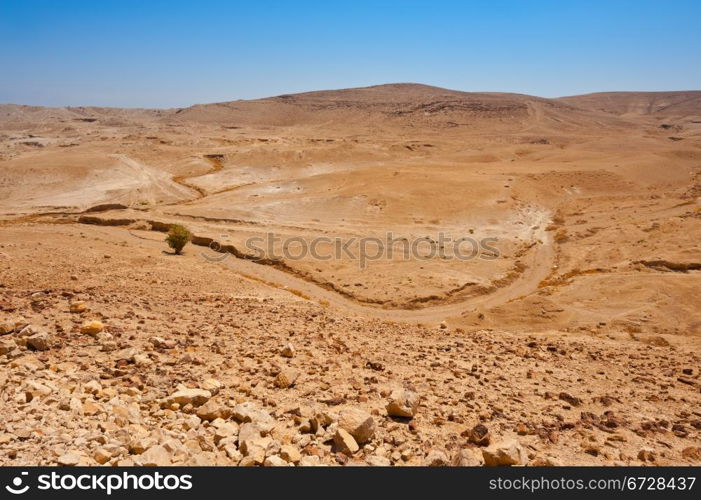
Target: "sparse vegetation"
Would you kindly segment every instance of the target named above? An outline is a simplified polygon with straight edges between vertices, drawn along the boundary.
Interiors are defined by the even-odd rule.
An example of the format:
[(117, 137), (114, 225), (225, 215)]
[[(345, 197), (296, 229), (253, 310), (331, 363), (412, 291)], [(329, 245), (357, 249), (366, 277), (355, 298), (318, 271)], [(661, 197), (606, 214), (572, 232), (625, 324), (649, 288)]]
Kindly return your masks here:
[(173, 249), (176, 254), (181, 254), (182, 250), (192, 237), (191, 233), (184, 225), (174, 224), (169, 230), (165, 241), (168, 243), (169, 247)]

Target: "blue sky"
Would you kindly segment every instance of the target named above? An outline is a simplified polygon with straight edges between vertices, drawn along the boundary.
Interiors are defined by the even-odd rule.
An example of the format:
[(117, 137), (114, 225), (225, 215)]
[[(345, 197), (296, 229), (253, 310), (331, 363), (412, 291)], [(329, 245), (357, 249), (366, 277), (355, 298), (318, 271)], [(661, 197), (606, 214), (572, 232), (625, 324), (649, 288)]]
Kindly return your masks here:
[(42, 105), (95, 105), (137, 107), (171, 107), (322, 89), (352, 87), (394, 82), (417, 82), (468, 91), (510, 91), (549, 97), (610, 90), (672, 90), (701, 89), (701, 0), (650, 1), (498, 1), (304, 2), (250, 1), (76, 1), (0, 0), (0, 102)]

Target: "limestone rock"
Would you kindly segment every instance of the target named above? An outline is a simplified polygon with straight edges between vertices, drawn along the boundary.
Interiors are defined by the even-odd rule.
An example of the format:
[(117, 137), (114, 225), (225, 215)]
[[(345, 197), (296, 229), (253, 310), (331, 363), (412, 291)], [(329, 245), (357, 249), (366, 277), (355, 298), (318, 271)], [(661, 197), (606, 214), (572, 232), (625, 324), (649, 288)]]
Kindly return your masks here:
[(207, 402), (212, 396), (210, 392), (204, 389), (184, 388), (177, 391), (166, 398), (165, 402), (169, 405), (176, 403), (182, 407), (188, 404), (198, 407)]
[(218, 394), (223, 384), (218, 380), (211, 378), (207, 378), (200, 384), (200, 388), (209, 391), (213, 395)]
[(252, 422), (248, 422), (241, 425), (239, 429), (238, 435), (239, 447), (245, 441), (249, 439), (256, 439), (268, 434), (267, 433), (266, 430), (261, 428), (257, 424)]
[(154, 445), (147, 449), (145, 452), (138, 456), (137, 460), (144, 466), (166, 466), (172, 464), (171, 453), (162, 445)]
[(15, 341), (11, 339), (0, 339), (0, 355), (3, 355), (8, 353), (16, 349), (17, 345)]
[(8, 320), (1, 320), (0, 323), (0, 335), (5, 335), (11, 333), (15, 330), (15, 326), (13, 322)]
[(298, 449), (291, 445), (282, 445), (280, 452), (280, 457), (286, 461), (292, 463), (296, 464), (300, 462), (301, 458), (301, 454)]
[(78, 466), (81, 462), (83, 457), (77, 453), (73, 452), (69, 452), (58, 457), (57, 461), (59, 465), (66, 466)]
[(465, 448), (457, 451), (452, 458), (452, 465), (455, 466), (467, 467), (472, 466), (481, 466), (485, 463), (481, 453), (477, 450), (469, 448)]
[(296, 351), (294, 347), (291, 343), (289, 343), (282, 349), (281, 354), (283, 357), (292, 358), (296, 355)]
[(254, 424), (245, 424), (243, 425), (239, 434), (239, 450), (245, 458), (253, 459), (256, 465), (260, 465), (263, 464), (266, 454), (267, 447), (272, 443), (272, 439), (269, 437), (264, 437), (259, 434), (249, 432), (245, 427), (248, 425), (256, 425)]
[(115, 341), (109, 340), (108, 341), (104, 341), (101, 345), (101, 350), (104, 352), (110, 352), (114, 351), (118, 349), (118, 345)]
[(94, 451), (92, 456), (96, 462), (102, 465), (108, 462), (112, 457), (111, 453), (103, 448), (99, 448)]
[(136, 353), (132, 358), (133, 361), (136, 366), (140, 366), (140, 367), (152, 365), (153, 363), (148, 355), (141, 353)]
[(276, 377), (274, 381), (274, 385), (279, 388), (288, 388), (294, 385), (300, 373), (298, 370), (291, 368), (284, 368)]
[(128, 444), (128, 448), (131, 453), (138, 454), (142, 454), (153, 445), (157, 444), (153, 438), (145, 436), (138, 436), (131, 439)]
[(239, 433), (239, 428), (237, 424), (233, 422), (224, 422), (217, 426), (214, 436), (214, 440), (217, 445), (223, 439), (235, 436)]
[(69, 309), (71, 313), (82, 313), (86, 311), (87, 310), (87, 306), (85, 302), (83, 301), (75, 301), (70, 304), (70, 309)]
[(87, 321), (83, 323), (80, 330), (82, 334), (87, 334), (93, 336), (95, 336), (104, 330), (104, 326), (101, 321), (95, 320), (92, 321)]
[(407, 418), (411, 418), (415, 416), (419, 407), (420, 399), (419, 395), (414, 392), (407, 389), (397, 389), (391, 393), (386, 409), (389, 416)]
[(266, 457), (263, 464), (265, 466), (290, 466), (290, 463), (289, 463), (279, 456), (275, 455), (271, 455), (273, 456)]
[(333, 438), (334, 443), (336, 450), (349, 456), (351, 456), (356, 453), (360, 449), (356, 441), (351, 434), (342, 428), (338, 428)]
[(50, 347), (50, 335), (46, 332), (41, 331), (30, 336), (26, 340), (27, 346), (35, 350), (42, 351), (48, 350)]
[(273, 428), (275, 421), (267, 412), (261, 409), (254, 402), (247, 402), (236, 405), (232, 410), (232, 415), (233, 419), (240, 423), (254, 422), (261, 429), (266, 432), (269, 432)]
[(375, 431), (375, 423), (372, 416), (368, 412), (355, 408), (346, 408), (339, 413), (338, 426), (348, 432), (355, 439), (358, 444), (363, 444), (369, 441), (374, 437)]
[(102, 386), (101, 385), (98, 381), (93, 379), (86, 383), (83, 387), (84, 392), (86, 392), (90, 394), (96, 394), (102, 390)]
[(485, 465), (490, 466), (500, 466), (521, 465), (527, 463), (527, 457), (525, 452), (518, 441), (514, 439), (510, 439), (502, 442), (496, 443), (482, 450)]
[(231, 417), (233, 410), (215, 399), (211, 399), (199, 407), (196, 414), (201, 419), (207, 421), (212, 421), (216, 419), (227, 419)]

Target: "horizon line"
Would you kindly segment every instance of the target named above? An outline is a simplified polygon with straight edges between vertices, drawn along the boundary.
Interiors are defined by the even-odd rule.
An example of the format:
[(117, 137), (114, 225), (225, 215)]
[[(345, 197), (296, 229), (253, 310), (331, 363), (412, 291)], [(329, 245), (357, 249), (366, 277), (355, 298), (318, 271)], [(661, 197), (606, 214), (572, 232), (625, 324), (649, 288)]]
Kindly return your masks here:
[(601, 94), (612, 94), (639, 93), (652, 94), (701, 92), (701, 89), (633, 90), (605, 90), (589, 92), (578, 94), (569, 94), (552, 97), (547, 97), (519, 92), (482, 90), (478, 91), (469, 91), (416, 82), (392, 82), (362, 86), (319, 89), (249, 98), (240, 98), (221, 101), (197, 102), (183, 106), (162, 107), (122, 106), (99, 105), (93, 104), (71, 105), (52, 105), (28, 104), (13, 102), (0, 102), (0, 106), (15, 106), (62, 109), (71, 108), (91, 108), (114, 109), (143, 110), (158, 110), (162, 111), (186, 109), (196, 106), (202, 106), (244, 101), (253, 101), (271, 99), (283, 96), (289, 96), (314, 93), (366, 89), (387, 86), (423, 86), (447, 91), (471, 94), (493, 94), (516, 95), (552, 100)]

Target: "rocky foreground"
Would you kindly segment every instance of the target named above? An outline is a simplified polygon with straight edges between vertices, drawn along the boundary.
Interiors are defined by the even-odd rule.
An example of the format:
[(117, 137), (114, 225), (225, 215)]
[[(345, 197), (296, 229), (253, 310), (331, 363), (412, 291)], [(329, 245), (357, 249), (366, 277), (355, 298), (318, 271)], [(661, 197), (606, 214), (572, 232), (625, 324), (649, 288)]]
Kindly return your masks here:
[(5, 465), (403, 465), (554, 465), (701, 464), (701, 359), (696, 348), (599, 336), (556, 332), (517, 334), (493, 330), (459, 331), (432, 325), (408, 325), (347, 317), (292, 294), (227, 273), (222, 266), (201, 260), (191, 248), (182, 258), (161, 254), (162, 242), (143, 241), (111, 228), (30, 225), (2, 228), (0, 280), (0, 464)]

